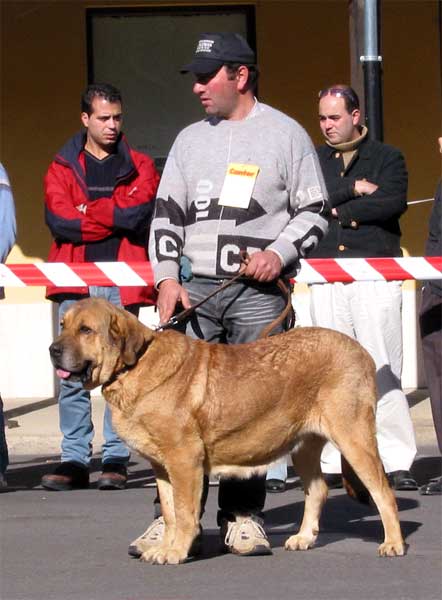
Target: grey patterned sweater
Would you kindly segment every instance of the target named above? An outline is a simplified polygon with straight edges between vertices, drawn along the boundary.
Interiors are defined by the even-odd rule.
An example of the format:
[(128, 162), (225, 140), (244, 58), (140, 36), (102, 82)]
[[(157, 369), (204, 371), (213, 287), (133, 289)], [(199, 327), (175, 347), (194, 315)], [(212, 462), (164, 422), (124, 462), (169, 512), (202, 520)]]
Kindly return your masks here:
[[(180, 259), (182, 255), (190, 259), (193, 274), (207, 277), (224, 278), (235, 275), (240, 265), (240, 251), (245, 250), (250, 254), (259, 250), (270, 249), (276, 252), (282, 260), (285, 274), (294, 274), (300, 258), (307, 256), (327, 231), (329, 214), (326, 189), (315, 150), (307, 133), (296, 121), (265, 104), (257, 103), (246, 119), (238, 121), (209, 118), (191, 125), (179, 133), (169, 154), (160, 183), (150, 235), (149, 252), (156, 284), (166, 278), (178, 279)], [(256, 165), (259, 169), (248, 208), (220, 206), (218, 202), (229, 163)]]

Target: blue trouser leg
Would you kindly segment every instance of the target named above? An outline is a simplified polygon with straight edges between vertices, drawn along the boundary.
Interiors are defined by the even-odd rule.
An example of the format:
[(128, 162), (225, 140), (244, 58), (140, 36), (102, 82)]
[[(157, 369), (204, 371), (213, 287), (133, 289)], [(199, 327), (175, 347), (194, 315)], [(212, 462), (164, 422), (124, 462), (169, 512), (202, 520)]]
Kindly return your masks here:
[[(111, 462), (116, 463), (127, 464), (130, 457), (130, 450), (122, 440), (118, 436), (114, 430), (112, 424), (112, 414), (109, 406), (106, 402), (103, 423), (103, 432), (104, 442), (102, 446), (102, 464)], [(108, 287), (92, 286), (89, 288), (91, 296), (102, 297), (117, 306), (121, 307), (121, 299), (118, 287)]]
[[(61, 458), (62, 462), (69, 461), (75, 462), (85, 466), (89, 465), (92, 453), (93, 426), (91, 416), (90, 393), (83, 388), (82, 382), (73, 382), (61, 380), (58, 402), (59, 406), (59, 417), (60, 429), (62, 433), (61, 454)], [(67, 310), (74, 304), (75, 300), (66, 300), (60, 303), (59, 310), (59, 321), (61, 321)]]
[[(92, 442), (94, 431), (92, 420), (90, 393), (84, 389), (81, 383), (65, 381), (61, 381), (60, 387), (59, 402), (60, 428), (63, 435), (61, 461), (74, 461), (88, 467), (92, 454)], [(103, 425), (103, 431), (104, 443), (102, 447), (102, 463), (113, 462), (126, 464), (130, 456), (130, 450), (117, 435), (112, 427), (111, 412), (106, 403)], [(90, 286), (90, 296), (102, 297), (115, 304), (121, 306), (120, 296), (118, 288)], [(76, 301), (66, 300), (60, 304), (59, 311), (60, 321), (69, 307)]]
[(87, 466), (89, 465), (92, 453), (93, 426), (91, 418), (91, 409), (90, 396), (89, 392), (85, 390), (80, 382), (76, 382), (62, 381), (60, 386), (59, 401), (59, 408), (60, 428), (63, 436), (61, 447), (62, 450), (61, 457), (62, 462), (71, 461)]

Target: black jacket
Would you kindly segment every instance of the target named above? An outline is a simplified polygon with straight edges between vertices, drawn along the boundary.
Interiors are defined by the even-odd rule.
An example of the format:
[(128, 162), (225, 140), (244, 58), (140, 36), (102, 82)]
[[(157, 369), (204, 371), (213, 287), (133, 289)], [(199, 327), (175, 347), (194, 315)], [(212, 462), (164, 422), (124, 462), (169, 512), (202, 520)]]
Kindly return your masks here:
[[(425, 249), (425, 256), (442, 256), (442, 237), (441, 233), (442, 221), (442, 181), (440, 181), (437, 187), (433, 206), (429, 222), (429, 233)], [(431, 291), (439, 296), (442, 296), (442, 280), (434, 280), (429, 283)]]
[[(323, 239), (316, 250), (308, 257), (313, 258), (401, 256), (399, 218), (407, 210), (407, 193), (408, 175), (404, 159), (400, 151), (393, 147), (380, 142), (365, 139), (360, 145), (352, 160), (345, 170), (341, 153), (327, 145), (320, 146), (317, 151), (329, 194), (330, 205), (337, 210), (338, 218), (332, 218), (328, 234)], [(355, 180), (364, 179), (379, 186), (372, 195), (357, 196), (354, 191)]]

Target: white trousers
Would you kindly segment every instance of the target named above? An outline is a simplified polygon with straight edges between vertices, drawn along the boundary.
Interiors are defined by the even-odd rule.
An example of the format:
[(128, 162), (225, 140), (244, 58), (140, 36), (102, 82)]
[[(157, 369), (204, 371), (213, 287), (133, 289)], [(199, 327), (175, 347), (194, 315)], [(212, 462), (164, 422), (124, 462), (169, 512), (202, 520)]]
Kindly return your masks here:
[[(344, 333), (355, 339), (370, 353), (376, 364), (377, 374), (378, 400), (376, 417), (377, 439), (380, 456), (387, 473), (398, 470), (409, 470), (416, 455), (416, 442), (407, 399), (401, 387), (402, 359), (402, 323), (401, 319), (402, 293), (400, 282), (366, 281), (362, 282), (319, 284), (310, 285), (311, 301), (310, 308), (313, 325), (330, 328)], [(341, 469), (340, 453), (331, 443), (327, 443), (321, 455), (321, 467), (324, 473), (339, 473)]]
[(276, 479), (280, 480), (285, 481), (287, 480), (288, 464), (288, 456), (285, 456), (270, 464), (267, 473), (266, 478), (267, 480), (272, 479)]

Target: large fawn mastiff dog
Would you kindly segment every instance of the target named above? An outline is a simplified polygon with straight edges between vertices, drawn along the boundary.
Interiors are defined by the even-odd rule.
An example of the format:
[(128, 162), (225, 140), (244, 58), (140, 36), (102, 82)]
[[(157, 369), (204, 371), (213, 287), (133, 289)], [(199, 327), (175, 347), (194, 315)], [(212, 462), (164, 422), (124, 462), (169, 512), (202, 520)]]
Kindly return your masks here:
[(102, 384), (105, 400), (111, 405), (114, 427), (123, 439), (151, 462), (157, 481), (166, 529), (161, 545), (144, 547), (142, 559), (156, 564), (184, 562), (199, 531), (200, 503), (204, 473), (245, 477), (266, 469), (267, 464), (290, 452), (297, 474), (302, 478), (305, 494), (305, 510), (300, 530), (285, 541), (286, 550), (306, 550), (314, 545), (318, 535), (321, 510), (327, 496), (327, 486), (322, 477), (320, 466), (321, 450), (328, 439), (336, 445), (369, 491), (381, 515), (386, 538), (377, 551), (384, 557), (405, 554), (395, 499), (386, 479), (377, 449), (375, 434), (376, 389), (374, 364), (368, 353), (356, 342), (345, 335), (323, 328), (299, 328), (251, 343), (236, 345), (211, 344), (195, 340), (175, 331), (155, 332), (141, 324), (134, 316), (102, 299), (85, 299), (74, 304), (64, 316), (61, 333), (50, 348), (51, 358), (59, 377), (82, 382), (88, 390)]

